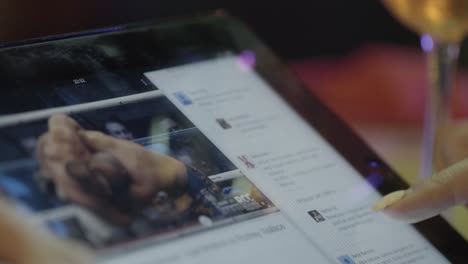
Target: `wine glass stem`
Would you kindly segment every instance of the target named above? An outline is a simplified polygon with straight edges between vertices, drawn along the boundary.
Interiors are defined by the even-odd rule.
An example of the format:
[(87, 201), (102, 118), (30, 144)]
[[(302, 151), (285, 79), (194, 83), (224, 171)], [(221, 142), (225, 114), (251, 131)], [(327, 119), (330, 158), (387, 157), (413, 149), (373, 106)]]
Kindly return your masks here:
[(459, 45), (450, 43), (434, 43), (433, 47), (427, 54), (427, 64), (429, 77), (430, 87), (426, 109), (426, 114), (424, 123), (422, 156), (421, 158), (420, 177), (427, 177), (449, 165), (445, 159), (444, 151), (445, 133), (450, 123), (451, 115), (451, 109), (450, 105), (452, 88), (452, 82), (457, 63), (459, 51)]

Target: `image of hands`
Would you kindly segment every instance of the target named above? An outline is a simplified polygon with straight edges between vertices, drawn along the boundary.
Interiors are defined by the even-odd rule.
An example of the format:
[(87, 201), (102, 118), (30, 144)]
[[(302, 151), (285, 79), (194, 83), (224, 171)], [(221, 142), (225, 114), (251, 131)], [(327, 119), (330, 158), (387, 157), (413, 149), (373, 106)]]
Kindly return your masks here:
[(164, 97), (144, 101), (70, 114), (57, 114), (42, 120), (0, 128), (0, 146), (13, 151), (0, 154), (0, 194), (27, 213), (38, 223), (46, 226), (60, 237), (78, 240), (98, 249), (108, 249), (133, 242), (162, 241), (192, 232), (196, 232), (278, 211), (271, 202), (210, 140)]

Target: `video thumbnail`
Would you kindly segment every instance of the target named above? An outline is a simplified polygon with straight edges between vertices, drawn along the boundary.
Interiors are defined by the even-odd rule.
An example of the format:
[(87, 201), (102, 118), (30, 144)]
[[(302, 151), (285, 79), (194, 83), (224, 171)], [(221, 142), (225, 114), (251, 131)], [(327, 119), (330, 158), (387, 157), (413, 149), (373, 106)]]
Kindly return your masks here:
[(124, 244), (139, 246), (138, 242), (159, 241), (196, 231), (200, 231), (270, 213), (277, 210), (270, 200), (191, 122), (164, 96), (146, 100), (65, 115), (55, 116), (42, 120), (0, 128), (0, 148), (9, 151), (0, 155), (0, 193), (16, 205), (23, 212), (29, 212), (37, 223), (45, 226), (61, 237), (79, 240), (97, 249), (108, 250)]

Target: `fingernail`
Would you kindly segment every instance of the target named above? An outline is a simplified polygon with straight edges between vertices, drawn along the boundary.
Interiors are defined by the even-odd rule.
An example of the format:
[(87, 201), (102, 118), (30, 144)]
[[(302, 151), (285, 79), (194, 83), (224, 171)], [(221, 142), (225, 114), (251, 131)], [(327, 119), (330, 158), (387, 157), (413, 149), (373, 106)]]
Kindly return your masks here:
[(380, 211), (396, 203), (402, 199), (405, 195), (407, 191), (405, 190), (399, 190), (401, 191), (396, 191), (389, 194), (385, 196), (375, 203), (372, 207), (373, 210), (376, 211)]

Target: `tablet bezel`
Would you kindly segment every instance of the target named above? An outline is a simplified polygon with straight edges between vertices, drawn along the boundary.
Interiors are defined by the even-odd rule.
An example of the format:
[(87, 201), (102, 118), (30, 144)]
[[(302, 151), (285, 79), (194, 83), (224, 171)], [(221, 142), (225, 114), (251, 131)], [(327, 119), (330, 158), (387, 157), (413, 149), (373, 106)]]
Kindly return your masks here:
[[(348, 125), (327, 107), (299, 81), (262, 41), (258, 39), (248, 27), (240, 21), (220, 11), (211, 14), (165, 21), (149, 22), (119, 26), (82, 32), (42, 38), (31, 40), (10, 43), (0, 44), (0, 51), (7, 49), (56, 41), (73, 39), (96, 35), (123, 33), (148, 27), (162, 28), (192, 25), (214, 27), (218, 30), (224, 30), (229, 37), (230, 46), (225, 48), (234, 52), (253, 51), (256, 56), (256, 70), (287, 102), (293, 108), (313, 127), (363, 176), (377, 173), (383, 176), (384, 180), (377, 188), (380, 193), (385, 194), (398, 189), (409, 187)], [(466, 252), (468, 245), (462, 236), (455, 231), (442, 217), (438, 216), (414, 225), (419, 232), (425, 237), (453, 263), (468, 263), (468, 256)], [(199, 46), (203, 43), (195, 43)]]

